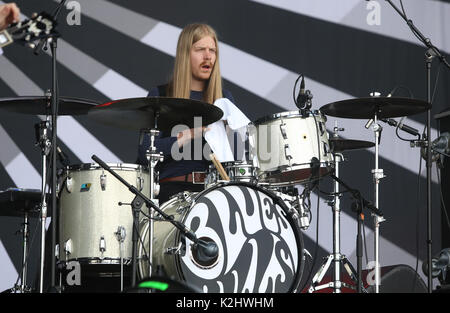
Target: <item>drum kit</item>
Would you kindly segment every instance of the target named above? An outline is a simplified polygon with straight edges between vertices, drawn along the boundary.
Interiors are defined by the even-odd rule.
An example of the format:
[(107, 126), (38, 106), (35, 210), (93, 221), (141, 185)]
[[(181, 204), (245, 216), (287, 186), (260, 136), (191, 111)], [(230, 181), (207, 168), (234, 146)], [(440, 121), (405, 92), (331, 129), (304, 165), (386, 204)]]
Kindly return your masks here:
[[(58, 115), (86, 115), (96, 121), (123, 129), (139, 130), (151, 138), (147, 154), (148, 166), (122, 163), (107, 164), (94, 155), (94, 164), (65, 164), (59, 173), (57, 191), (58, 204), (57, 209), (56, 259), (59, 270), (71, 262), (98, 267), (108, 265), (120, 270), (120, 291), (124, 291), (124, 267), (131, 267), (131, 286), (136, 286), (137, 279), (144, 280), (159, 275), (193, 286), (204, 292), (303, 292), (300, 285), (305, 265), (305, 249), (301, 233), (309, 227), (311, 217), (309, 196), (319, 181), (328, 176), (334, 179), (331, 205), (333, 213), (333, 253), (328, 256), (310, 283), (308, 292), (329, 288), (338, 293), (343, 286), (361, 290), (359, 259), (357, 273), (340, 250), (340, 185), (350, 192), (360, 205), (359, 216), (363, 209), (369, 209), (375, 219), (376, 230), (383, 218), (378, 201), (378, 186), (380, 179), (384, 177), (383, 170), (378, 168), (378, 141), (381, 129), (378, 120), (415, 114), (426, 111), (429, 107), (428, 103), (412, 99), (375, 97), (354, 99), (327, 104), (318, 111), (303, 110), (284, 112), (258, 119), (248, 125), (248, 160), (220, 163), (215, 161), (206, 171), (203, 192), (185, 191), (175, 195), (167, 202), (159, 204), (157, 198), (159, 186), (156, 164), (164, 159), (155, 146), (155, 139), (161, 131), (168, 131), (180, 124), (193, 128), (193, 116), (201, 116), (206, 125), (219, 121), (223, 113), (218, 107), (194, 100), (157, 97), (125, 99), (104, 104), (78, 98), (60, 98)], [(340, 179), (339, 164), (344, 161), (344, 153), (351, 150), (375, 147), (376, 164), (372, 173), (375, 186), (374, 204), (365, 200), (357, 190), (351, 188)], [(28, 227), (28, 217), (38, 215), (46, 203), (37, 191), (11, 189), (0, 193), (2, 215), (24, 217), (24, 227)], [(375, 135), (375, 142), (344, 139), (338, 135), (343, 129), (335, 125), (331, 137), (326, 127), (327, 115), (344, 118), (369, 119)], [(49, 97), (0, 98), (0, 109), (31, 115), (49, 115)], [(24, 241), (22, 284), (13, 288), (22, 292), (29, 291), (26, 280), (28, 229), (23, 229)], [(36, 126), (37, 140), (43, 150), (48, 148), (47, 121)], [(355, 281), (356, 288), (341, 282), (341, 265)], [(333, 262), (334, 278), (332, 283), (318, 285)], [(300, 195), (299, 187), (305, 188)], [(378, 259), (378, 246), (375, 255)]]

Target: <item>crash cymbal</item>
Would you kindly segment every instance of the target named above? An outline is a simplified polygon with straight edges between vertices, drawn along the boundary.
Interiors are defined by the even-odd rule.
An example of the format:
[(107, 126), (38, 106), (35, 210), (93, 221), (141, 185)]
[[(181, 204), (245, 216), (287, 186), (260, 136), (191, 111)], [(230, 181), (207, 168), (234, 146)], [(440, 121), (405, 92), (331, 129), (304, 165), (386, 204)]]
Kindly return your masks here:
[(363, 149), (368, 148), (375, 146), (375, 143), (371, 142), (358, 140), (354, 140), (339, 138), (330, 138), (329, 140), (331, 152), (341, 152), (351, 150)]
[[(156, 128), (161, 131), (170, 133), (171, 129), (177, 125), (185, 125), (190, 128), (194, 128), (194, 117), (201, 117), (201, 124), (205, 126), (218, 121), (223, 115), (223, 111), (219, 108), (213, 105), (203, 102), (189, 99), (158, 97), (144, 97), (142, 98), (132, 98), (115, 101), (99, 105), (89, 111), (88, 116), (93, 119), (104, 124), (128, 130), (139, 130), (143, 129)], [(158, 117), (156, 126), (154, 118), (156, 113)]]
[[(34, 115), (51, 115), (51, 101), (49, 98), (42, 96), (25, 96), (27, 97), (5, 98), (0, 98), (0, 108), (11, 112)], [(59, 100), (58, 111), (58, 115), (82, 115), (87, 113), (91, 107), (100, 103), (94, 101), (80, 98), (60, 97)]]
[(376, 112), (378, 118), (390, 118), (408, 116), (424, 112), (428, 110), (431, 106), (428, 102), (420, 100), (407, 98), (377, 97), (373, 97), (369, 98), (359, 98), (335, 102), (326, 105), (320, 108), (320, 110), (323, 114), (342, 118), (363, 119), (369, 119), (373, 118)]

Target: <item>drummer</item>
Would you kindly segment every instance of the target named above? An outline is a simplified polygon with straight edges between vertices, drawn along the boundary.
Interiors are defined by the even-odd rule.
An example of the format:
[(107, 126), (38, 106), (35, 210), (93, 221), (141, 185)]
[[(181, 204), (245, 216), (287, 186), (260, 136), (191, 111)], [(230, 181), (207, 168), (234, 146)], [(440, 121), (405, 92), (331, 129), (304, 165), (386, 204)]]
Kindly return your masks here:
[(14, 22), (18, 22), (20, 19), (20, 10), (15, 3), (8, 3), (0, 5), (0, 31), (4, 29)]
[[(228, 98), (231, 102), (235, 102), (230, 92), (222, 88), (222, 80), (219, 65), (219, 50), (216, 32), (208, 24), (188, 24), (182, 31), (178, 39), (175, 62), (172, 78), (167, 84), (152, 88), (149, 92), (148, 97), (166, 97), (181, 98), (197, 100), (212, 104), (219, 98)], [(165, 203), (174, 194), (185, 191), (200, 191), (204, 189), (204, 181), (205, 173), (211, 162), (206, 160), (202, 150), (202, 159), (194, 159), (194, 140), (202, 140), (202, 148), (207, 143), (203, 138), (206, 126), (184, 130), (173, 137), (163, 132), (155, 141), (155, 146), (164, 156), (164, 161), (157, 164), (156, 168), (159, 172), (160, 192), (158, 198), (160, 204)], [(138, 149), (138, 164), (148, 165), (146, 154), (150, 142), (149, 136), (145, 135)], [(181, 151), (187, 145), (191, 145), (192, 157), (188, 159), (182, 159), (177, 161), (172, 158), (171, 151), (174, 145)]]

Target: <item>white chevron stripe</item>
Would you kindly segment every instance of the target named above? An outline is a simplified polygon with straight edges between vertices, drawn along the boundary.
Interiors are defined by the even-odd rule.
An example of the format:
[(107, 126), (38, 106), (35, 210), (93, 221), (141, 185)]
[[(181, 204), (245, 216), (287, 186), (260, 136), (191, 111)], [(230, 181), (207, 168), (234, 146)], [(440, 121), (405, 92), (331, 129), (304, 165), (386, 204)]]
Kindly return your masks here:
[[(338, 1), (332, 0), (300, 1), (296, 0), (249, 0), (251, 1), (293, 12), (299, 14), (369, 32), (388, 37), (405, 41), (422, 46), (422, 45), (412, 33), (406, 23), (396, 11), (385, 0), (378, 0), (380, 7), (380, 25), (376, 25), (370, 26), (367, 22), (367, 16), (373, 9), (368, 8), (368, 2), (359, 0), (342, 0)], [(427, 37), (431, 39), (432, 43), (443, 51), (450, 53), (450, 42), (448, 34), (450, 27), (450, 20), (446, 17), (450, 16), (450, 4), (441, 1), (419, 0), (412, 0), (408, 1), (404, 1), (405, 8), (408, 18), (412, 20), (419, 30)], [(395, 5), (400, 9), (400, 4), (396, 0)]]
[(13, 288), (18, 276), (18, 274), (11, 259), (6, 251), (5, 247), (4, 246), (0, 240), (0, 257), (1, 271), (1, 275), (2, 279), (0, 281), (0, 291), (2, 291), (8, 289)]

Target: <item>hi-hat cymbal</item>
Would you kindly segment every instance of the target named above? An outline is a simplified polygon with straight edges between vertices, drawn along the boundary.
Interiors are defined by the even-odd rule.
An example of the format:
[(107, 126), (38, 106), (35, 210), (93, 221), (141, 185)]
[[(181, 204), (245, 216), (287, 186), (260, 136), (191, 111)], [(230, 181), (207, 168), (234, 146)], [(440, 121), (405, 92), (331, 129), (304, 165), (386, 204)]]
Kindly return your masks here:
[[(0, 108), (9, 111), (17, 113), (35, 115), (51, 115), (51, 99), (43, 96), (25, 96), (27, 97), (5, 98), (0, 98)], [(60, 97), (59, 100), (58, 111), (58, 115), (84, 115), (94, 106), (100, 103), (91, 100), (67, 97)]]
[[(41, 192), (39, 190), (15, 188), (11, 188), (4, 191), (0, 191), (0, 216), (19, 217), (23, 217), (26, 212), (29, 217), (39, 217), (40, 213)], [(46, 216), (51, 216), (51, 210), (48, 211)], [(47, 193), (47, 200), (49, 200), (50, 195)]]
[(425, 101), (415, 99), (403, 98), (381, 97), (373, 97), (369, 98), (359, 98), (334, 102), (323, 106), (319, 109), (323, 114), (342, 118), (363, 119), (372, 119), (377, 112), (377, 118), (390, 118), (408, 116), (424, 112), (431, 108), (431, 104)]
[[(104, 124), (128, 130), (138, 130), (154, 128), (164, 132), (170, 132), (173, 127), (177, 125), (185, 125), (191, 128), (198, 126), (206, 126), (219, 120), (223, 115), (223, 111), (219, 108), (211, 104), (195, 100), (178, 98), (156, 97), (144, 97), (142, 98), (135, 98), (123, 99), (99, 105), (89, 111), (88, 116), (93, 119)], [(193, 117), (200, 117), (198, 124), (201, 120), (201, 125), (197, 125), (197, 121)], [(155, 115), (157, 115), (157, 125), (155, 125)]]
[(363, 149), (368, 148), (375, 146), (375, 143), (366, 141), (359, 140), (355, 140), (339, 138), (330, 138), (329, 140), (331, 152), (341, 152), (351, 150)]

